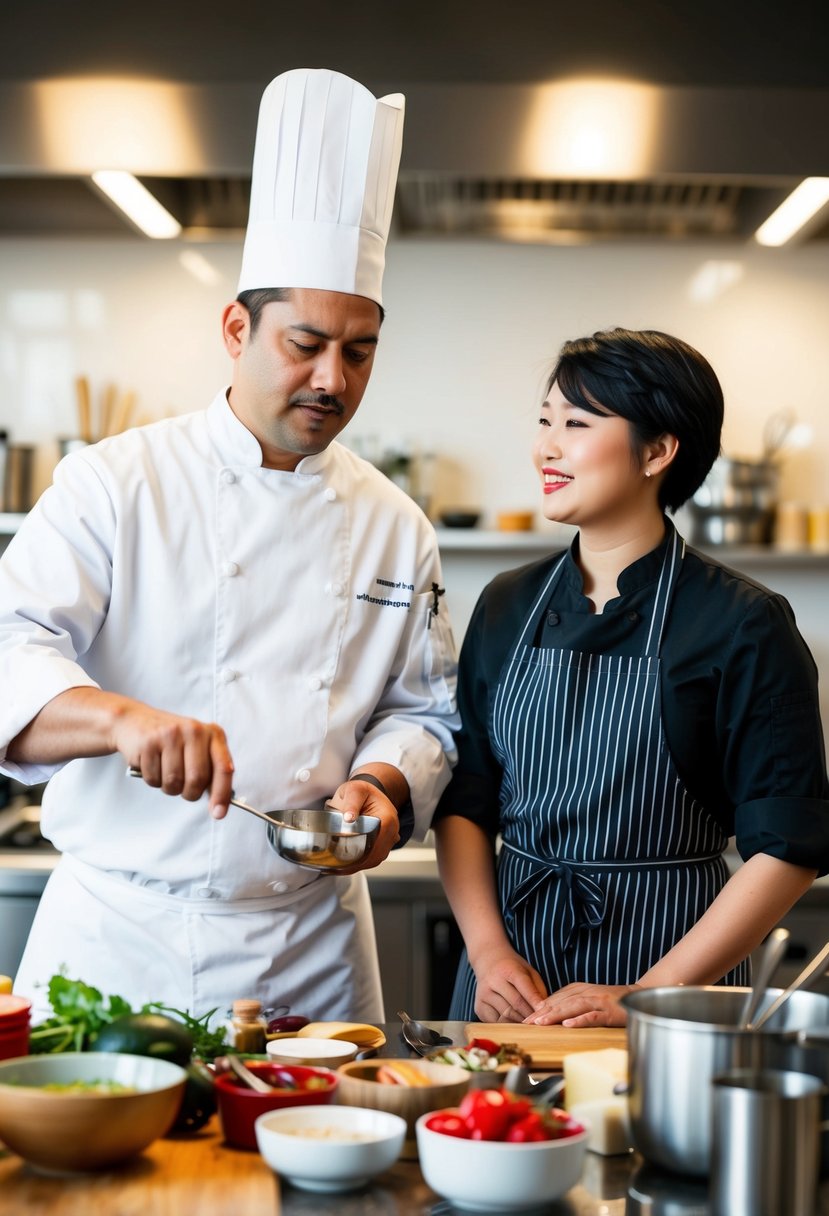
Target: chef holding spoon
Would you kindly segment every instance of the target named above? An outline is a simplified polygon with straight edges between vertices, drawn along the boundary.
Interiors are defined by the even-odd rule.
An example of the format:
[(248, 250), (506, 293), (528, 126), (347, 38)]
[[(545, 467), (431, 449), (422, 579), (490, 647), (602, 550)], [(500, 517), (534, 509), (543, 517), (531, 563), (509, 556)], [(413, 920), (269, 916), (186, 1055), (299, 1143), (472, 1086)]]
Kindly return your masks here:
[[(364, 87), (333, 71), (299, 69), (273, 80), (262, 99), (239, 295), (223, 312), (222, 331), (233, 379), (206, 410), (116, 435), (67, 457), (0, 563), (0, 769), (26, 783), (47, 781), (42, 829), (63, 855), (43, 895), (14, 988), (45, 1009), (45, 983), (59, 968), (135, 1005), (155, 999), (199, 1016), (240, 994), (316, 1017), (381, 1020), (383, 1012), (370, 906), (363, 874), (332, 877), (281, 861), (265, 844), (261, 824), (234, 809), (225, 823), (231, 791), (263, 810), (319, 808), (327, 801), (350, 817), (366, 812), (382, 822), (365, 866), (378, 865), (395, 844), (425, 831), (453, 759), (455, 662), (434, 531), (413, 500), (335, 440), (360, 406), (383, 322), (381, 280), (402, 137), (403, 97), (374, 98)], [(125, 764), (139, 768), (146, 784), (125, 780)]]

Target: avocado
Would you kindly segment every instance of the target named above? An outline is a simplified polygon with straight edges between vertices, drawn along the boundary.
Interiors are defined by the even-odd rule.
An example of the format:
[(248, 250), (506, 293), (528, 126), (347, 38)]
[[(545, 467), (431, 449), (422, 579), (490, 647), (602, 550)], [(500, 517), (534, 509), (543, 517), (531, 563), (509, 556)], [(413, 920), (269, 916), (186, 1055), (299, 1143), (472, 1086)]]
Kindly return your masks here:
[(192, 1058), (193, 1040), (191, 1033), (183, 1023), (159, 1014), (145, 1013), (122, 1016), (102, 1027), (88, 1049), (98, 1052), (119, 1052), (166, 1060), (186, 1068)]

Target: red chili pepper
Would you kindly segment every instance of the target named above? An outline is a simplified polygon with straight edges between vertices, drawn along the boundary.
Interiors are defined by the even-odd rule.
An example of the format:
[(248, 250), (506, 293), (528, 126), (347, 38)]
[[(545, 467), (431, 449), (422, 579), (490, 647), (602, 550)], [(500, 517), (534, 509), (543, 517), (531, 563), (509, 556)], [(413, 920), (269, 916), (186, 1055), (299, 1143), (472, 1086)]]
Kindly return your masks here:
[(546, 1141), (553, 1138), (546, 1127), (542, 1118), (537, 1112), (532, 1112), (511, 1125), (508, 1130), (505, 1138), (507, 1142), (518, 1143), (524, 1143)]

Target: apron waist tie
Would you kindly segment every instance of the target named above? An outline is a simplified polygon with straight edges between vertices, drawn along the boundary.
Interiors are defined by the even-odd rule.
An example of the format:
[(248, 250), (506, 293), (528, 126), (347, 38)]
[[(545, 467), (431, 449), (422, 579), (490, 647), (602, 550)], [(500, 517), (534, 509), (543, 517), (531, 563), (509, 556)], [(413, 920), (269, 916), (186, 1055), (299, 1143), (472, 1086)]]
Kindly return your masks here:
[(605, 893), (602, 887), (584, 871), (648, 868), (652, 866), (692, 864), (715, 860), (721, 856), (719, 852), (696, 857), (664, 857), (631, 861), (610, 859), (587, 861), (564, 858), (541, 858), (530, 854), (503, 840), (502, 848), (524, 859), (530, 866), (530, 872), (514, 887), (504, 912), (507, 928), (514, 926), (516, 910), (552, 878), (562, 880), (566, 884), (567, 912), (563, 926), (563, 947), (568, 949), (581, 928), (597, 928), (602, 924), (605, 914)]

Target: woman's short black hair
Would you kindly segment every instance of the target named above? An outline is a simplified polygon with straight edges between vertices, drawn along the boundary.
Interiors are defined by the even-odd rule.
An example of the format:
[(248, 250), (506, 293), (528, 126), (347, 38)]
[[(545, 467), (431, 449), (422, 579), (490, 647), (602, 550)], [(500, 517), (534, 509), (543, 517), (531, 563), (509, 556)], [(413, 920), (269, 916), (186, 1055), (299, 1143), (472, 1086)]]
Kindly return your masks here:
[[(252, 289), (241, 292), (236, 299), (248, 310), (250, 321), (250, 333), (252, 338), (259, 325), (264, 307), (271, 302), (283, 302), (290, 298), (291, 288), (273, 288), (269, 289)], [(380, 324), (382, 325), (385, 315), (383, 307), (377, 304), (380, 314)]]
[(595, 402), (631, 422), (634, 454), (640, 458), (643, 446), (667, 432), (678, 439), (678, 451), (660, 486), (660, 505), (675, 512), (702, 484), (720, 452), (723, 417), (723, 393), (717, 377), (707, 360), (686, 342), (659, 331), (616, 328), (564, 343), (548, 382), (548, 391), (555, 382), (567, 401), (589, 409)]

